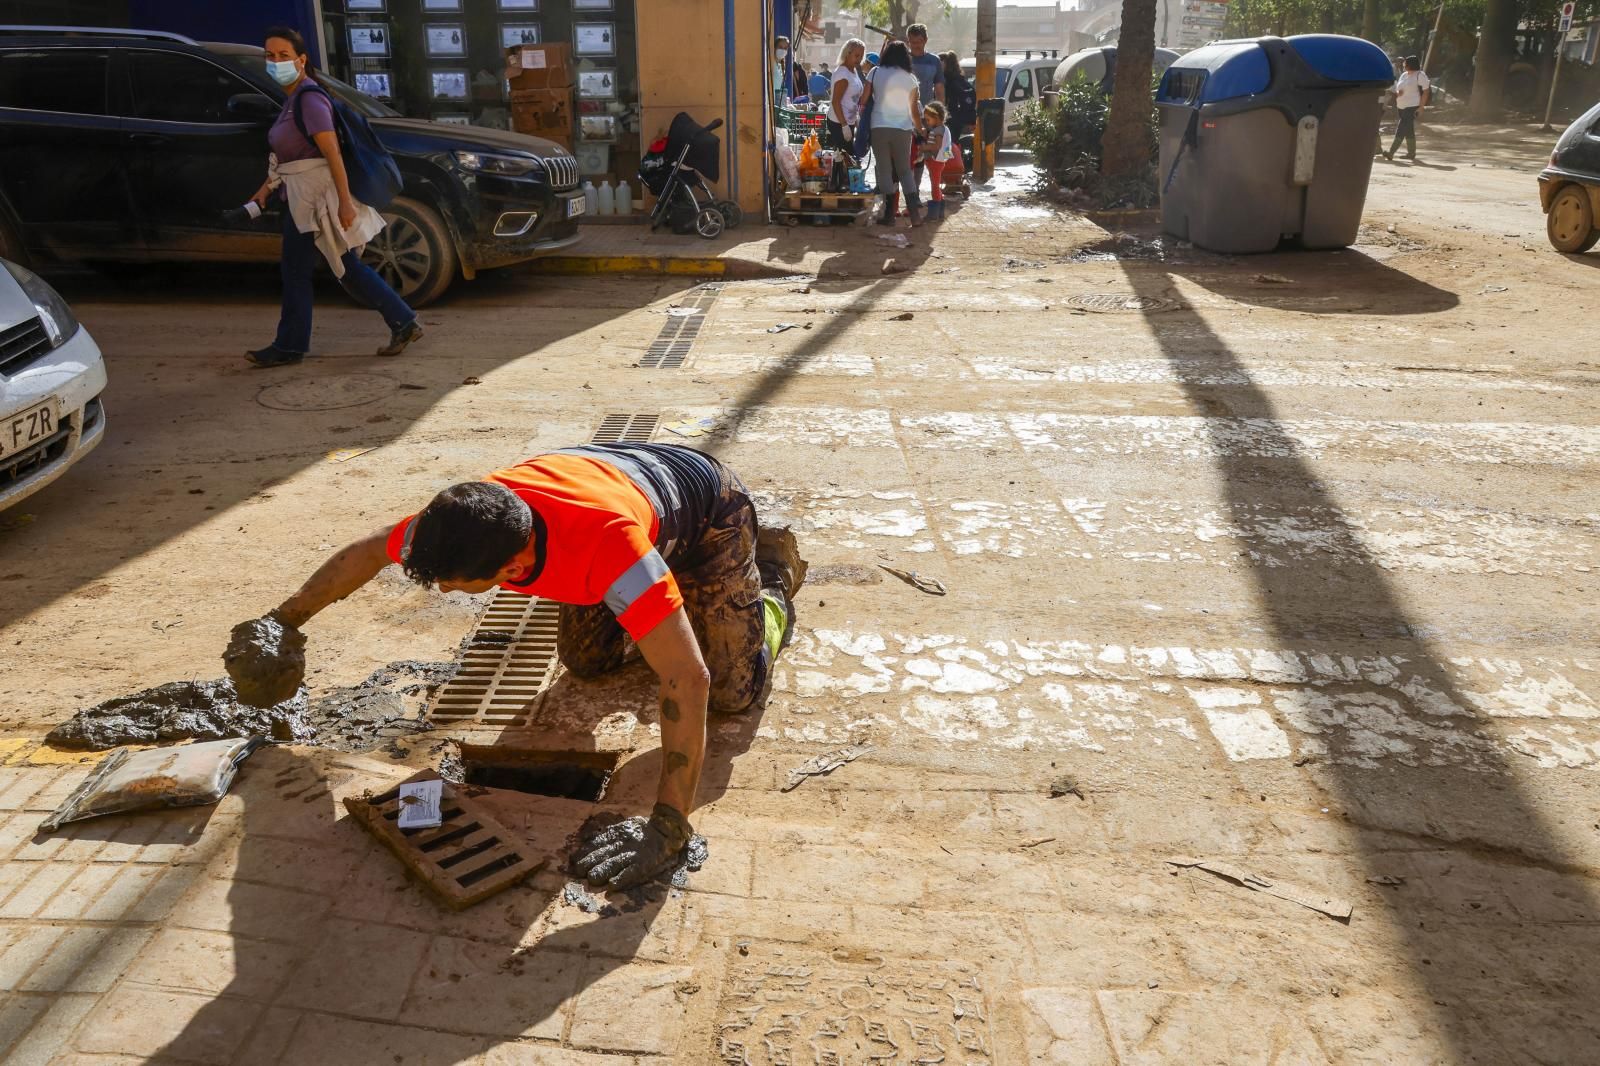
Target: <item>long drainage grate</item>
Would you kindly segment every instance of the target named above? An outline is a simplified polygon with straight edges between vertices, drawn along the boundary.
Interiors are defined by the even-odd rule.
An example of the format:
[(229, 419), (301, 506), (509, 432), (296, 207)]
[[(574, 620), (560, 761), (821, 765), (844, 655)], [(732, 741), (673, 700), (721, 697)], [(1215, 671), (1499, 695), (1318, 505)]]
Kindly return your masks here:
[[(440, 690), (428, 714), (434, 726), (467, 729), (513, 729), (529, 727), (539, 697), (553, 680), (557, 666), (558, 603), (503, 589), (494, 595), (468, 642), (458, 671)], [(648, 443), (659, 425), (660, 414), (638, 412), (605, 414), (590, 443)]]
[(678, 308), (693, 309), (698, 313), (683, 315), (669, 315), (667, 321), (640, 361), (639, 367), (651, 369), (669, 369), (682, 367), (700, 331), (706, 315), (721, 289), (720, 283), (705, 283), (694, 290), (694, 294), (679, 302)]

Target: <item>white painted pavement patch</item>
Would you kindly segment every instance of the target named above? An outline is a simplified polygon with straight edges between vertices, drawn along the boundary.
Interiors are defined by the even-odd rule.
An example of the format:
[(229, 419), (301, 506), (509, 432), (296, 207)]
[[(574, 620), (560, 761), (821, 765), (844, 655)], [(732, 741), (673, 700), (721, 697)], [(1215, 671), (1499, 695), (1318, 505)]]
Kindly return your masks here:
[(1073, 747), (1101, 751), (1197, 741), (1196, 723), (1203, 723), (1231, 760), (1311, 757), (1368, 768), (1390, 759), (1409, 765), (1451, 765), (1494, 770), (1515, 753), (1547, 766), (1600, 767), (1600, 661), (1463, 657), (1428, 665), (1407, 652), (1354, 654), (1249, 648), (1136, 647), (1069, 641), (975, 641), (949, 634), (906, 635), (824, 629), (801, 633), (784, 657), (776, 681), (782, 724), (763, 726), (763, 733), (798, 741), (845, 744), (864, 731), (910, 729), (943, 742), (979, 742), (1010, 749)]

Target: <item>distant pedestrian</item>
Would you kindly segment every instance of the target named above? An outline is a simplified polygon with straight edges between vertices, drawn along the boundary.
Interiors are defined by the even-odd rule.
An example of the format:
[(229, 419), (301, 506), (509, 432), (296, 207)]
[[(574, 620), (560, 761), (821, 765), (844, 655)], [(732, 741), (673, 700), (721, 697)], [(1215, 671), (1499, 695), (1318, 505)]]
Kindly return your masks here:
[(269, 149), (268, 178), (251, 198), (263, 207), (272, 196), (280, 196), (284, 238), (281, 253), (282, 307), (277, 333), (272, 344), (246, 354), (257, 367), (276, 367), (300, 362), (310, 349), (313, 309), (313, 271), (319, 250), (344, 288), (360, 302), (379, 311), (391, 330), (390, 342), (376, 352), (393, 357), (423, 335), (417, 315), (383, 279), (360, 259), (361, 248), (384, 228), (385, 222), (375, 209), (353, 199), (339, 145), (331, 98), (308, 74), (309, 59), (303, 36), (293, 29), (278, 27), (268, 31), (265, 42), (266, 70), (287, 92), (287, 100), (267, 135)]
[(911, 69), (911, 56), (904, 42), (892, 42), (883, 49), (881, 63), (873, 73), (861, 100), (863, 110), (871, 108), (870, 142), (875, 163), (878, 190), (884, 197), (883, 212), (879, 220), (884, 225), (893, 225), (897, 207), (896, 184), (904, 193), (911, 225), (920, 226), (918, 191), (912, 163), (913, 142), (922, 138), (922, 108), (917, 80)]
[(945, 103), (949, 112), (948, 122), (954, 153), (950, 164), (945, 169), (947, 187), (959, 187), (966, 168), (961, 147), (962, 138), (973, 129), (976, 119), (976, 94), (971, 81), (962, 71), (958, 54), (952, 50), (941, 54), (945, 78)]
[(1416, 159), (1416, 139), (1415, 126), (1424, 106), (1431, 100), (1431, 84), (1426, 74), (1421, 69), (1418, 57), (1413, 55), (1405, 58), (1405, 69), (1395, 84), (1395, 100), (1399, 115), (1395, 136), (1390, 148), (1384, 154), (1386, 159), (1392, 160), (1402, 140), (1406, 141), (1407, 149), (1406, 160)]
[(828, 98), (828, 111), (825, 119), (828, 136), (827, 147), (853, 152), (854, 129), (859, 120), (860, 101), (864, 86), (858, 71), (865, 53), (865, 43), (859, 39), (852, 38), (842, 45), (832, 76)]
[(808, 78), (808, 89), (810, 98), (814, 102), (819, 102), (827, 99), (832, 79), (825, 63), (811, 72)]

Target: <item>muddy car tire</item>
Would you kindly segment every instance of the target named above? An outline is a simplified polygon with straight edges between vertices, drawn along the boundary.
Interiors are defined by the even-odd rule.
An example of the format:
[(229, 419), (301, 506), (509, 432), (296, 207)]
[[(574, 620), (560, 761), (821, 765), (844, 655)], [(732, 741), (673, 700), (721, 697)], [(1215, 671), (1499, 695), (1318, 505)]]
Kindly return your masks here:
[(361, 259), (371, 267), (414, 308), (424, 307), (439, 298), (455, 280), (458, 263), (455, 245), (442, 218), (428, 205), (407, 197), (397, 197), (380, 212), (386, 223), (385, 227), (366, 247)]
[(1588, 189), (1584, 186), (1572, 184), (1559, 190), (1553, 200), (1547, 218), (1547, 235), (1553, 247), (1562, 253), (1573, 254), (1586, 252), (1600, 240), (1600, 230), (1596, 229), (1591, 200)]

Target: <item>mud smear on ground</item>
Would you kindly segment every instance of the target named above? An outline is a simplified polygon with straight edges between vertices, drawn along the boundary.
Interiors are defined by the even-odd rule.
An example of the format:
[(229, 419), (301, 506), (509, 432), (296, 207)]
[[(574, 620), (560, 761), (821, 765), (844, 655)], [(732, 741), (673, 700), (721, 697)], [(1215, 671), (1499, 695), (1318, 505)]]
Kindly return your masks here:
[(271, 707), (293, 698), (303, 685), (306, 663), (305, 654), (306, 638), (298, 628), (285, 625), (275, 617), (267, 616), (240, 623), (233, 628), (223, 661), (238, 697), (242, 702), (258, 707)]
[(806, 577), (806, 585), (842, 584), (861, 585), (881, 583), (883, 579), (882, 572), (875, 567), (859, 564), (828, 564), (809, 567)]
[(1084, 246), (1065, 258), (1066, 263), (1090, 263), (1132, 261), (1190, 262), (1208, 258), (1215, 259), (1222, 258), (1196, 249), (1192, 244), (1164, 235), (1145, 237), (1127, 233), (1119, 233), (1097, 242)]
[(382, 667), (356, 686), (336, 688), (311, 699), (303, 687), (287, 699), (263, 708), (242, 701), (230, 679), (172, 682), (86, 708), (50, 732), (46, 740), (55, 746), (73, 749), (102, 750), (128, 744), (159, 744), (263, 735), (279, 742), (319, 745), (345, 751), (364, 751), (431, 728), (423, 715), (428, 697), (455, 672), (455, 664), (403, 661)]

